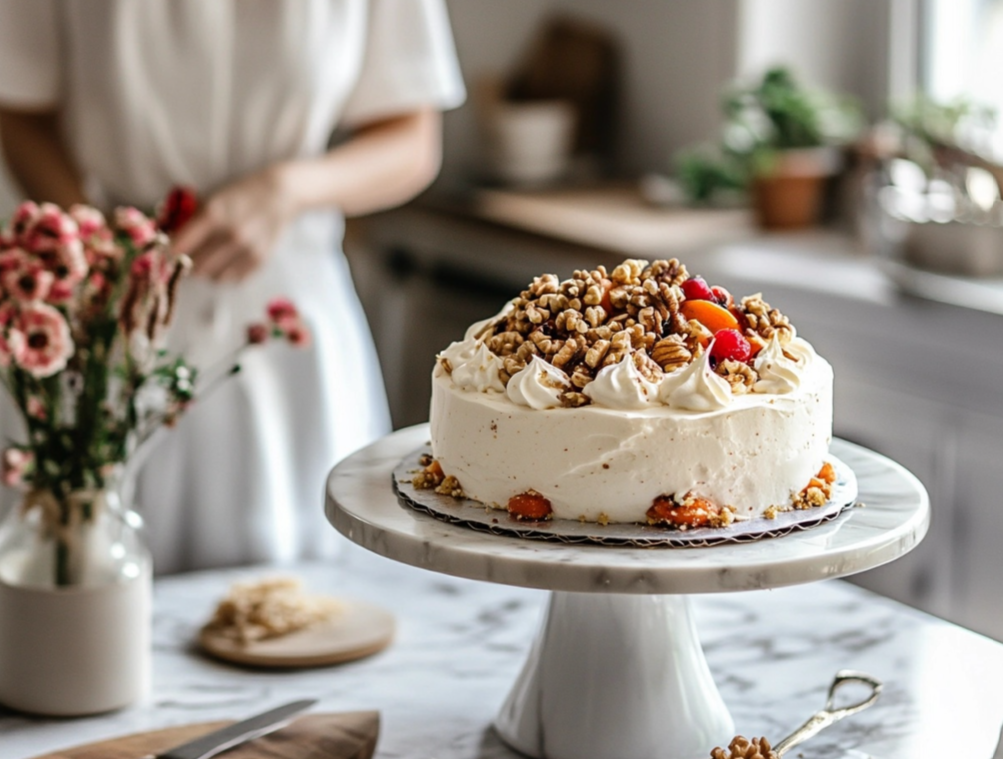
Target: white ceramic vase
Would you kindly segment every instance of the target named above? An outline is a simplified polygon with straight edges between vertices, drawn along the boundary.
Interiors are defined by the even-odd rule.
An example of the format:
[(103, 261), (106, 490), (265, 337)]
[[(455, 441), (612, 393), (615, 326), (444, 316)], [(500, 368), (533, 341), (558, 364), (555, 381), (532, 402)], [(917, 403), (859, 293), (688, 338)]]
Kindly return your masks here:
[(138, 517), (122, 509), (114, 492), (102, 492), (95, 497), (84, 520), (57, 536), (39, 508), (19, 509), (7, 515), (0, 530), (0, 703), (15, 710), (50, 716), (77, 716), (119, 709), (142, 698), (149, 689), (151, 664), (151, 560), (137, 533)]

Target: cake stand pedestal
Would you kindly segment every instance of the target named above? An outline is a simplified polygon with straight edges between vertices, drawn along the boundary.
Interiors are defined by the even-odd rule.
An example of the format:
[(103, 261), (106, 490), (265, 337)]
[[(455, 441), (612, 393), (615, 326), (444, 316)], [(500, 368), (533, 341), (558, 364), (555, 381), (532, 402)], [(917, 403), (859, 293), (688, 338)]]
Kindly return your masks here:
[(773, 588), (849, 575), (887, 563), (911, 550), (924, 537), (929, 521), (929, 501), (922, 484), (901, 466), (875, 453), (842, 441), (833, 441), (832, 452), (855, 471), (862, 508), (854, 508), (836, 520), (799, 533), (747, 543), (698, 548), (645, 549), (563, 544), (496, 536), (451, 525), (400, 505), (391, 487), (391, 473), (402, 458), (428, 440), (427, 424), (395, 432), (337, 464), (327, 483), (327, 515), (332, 524), (351, 540), (381, 555), (419, 567), (461, 577), (553, 591), (544, 622), (524, 667), (494, 723), (499, 734), (512, 748), (539, 759), (705, 759), (715, 745), (726, 745), (734, 734), (734, 724), (714, 684), (698, 638), (688, 594)]

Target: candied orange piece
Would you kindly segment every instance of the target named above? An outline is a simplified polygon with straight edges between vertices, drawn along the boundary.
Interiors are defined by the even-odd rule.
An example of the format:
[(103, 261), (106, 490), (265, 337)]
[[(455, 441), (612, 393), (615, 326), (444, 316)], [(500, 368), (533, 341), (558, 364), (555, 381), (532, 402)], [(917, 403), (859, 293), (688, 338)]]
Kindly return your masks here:
[(646, 514), (649, 523), (656, 524), (665, 523), (673, 526), (702, 527), (709, 526), (714, 519), (720, 515), (720, 508), (706, 499), (697, 497), (689, 499), (682, 505), (676, 503), (671, 497), (661, 496), (654, 500), (653, 504)]
[(836, 480), (836, 474), (834, 468), (830, 462), (825, 462), (819, 471), (817, 477), (822, 480), (830, 484), (834, 483)]
[(425, 472), (432, 477), (440, 478), (444, 478), (444, 473), (440, 464), (437, 460), (434, 460), (425, 468)]
[(550, 519), (553, 511), (549, 500), (535, 491), (531, 490), (524, 493), (516, 495), (510, 498), (507, 507), (508, 513), (513, 517), (520, 520), (537, 521)]
[(695, 320), (706, 326), (711, 333), (716, 333), (723, 329), (739, 329), (739, 324), (734, 315), (727, 309), (713, 302), (704, 300), (686, 300), (681, 304), (680, 309), (684, 317), (688, 320)]

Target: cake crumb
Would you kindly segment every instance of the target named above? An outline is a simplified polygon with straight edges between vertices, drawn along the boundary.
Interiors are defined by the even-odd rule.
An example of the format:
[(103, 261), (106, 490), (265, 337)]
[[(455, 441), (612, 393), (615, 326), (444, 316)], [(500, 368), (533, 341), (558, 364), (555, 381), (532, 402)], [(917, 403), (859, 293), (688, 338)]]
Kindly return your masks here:
[(763, 513), (763, 517), (767, 519), (772, 520), (777, 517), (781, 510), (779, 506), (775, 505), (770, 505)]
[(608, 515), (601, 511), (597, 518), (597, 523), (602, 526), (607, 526), (610, 522)]

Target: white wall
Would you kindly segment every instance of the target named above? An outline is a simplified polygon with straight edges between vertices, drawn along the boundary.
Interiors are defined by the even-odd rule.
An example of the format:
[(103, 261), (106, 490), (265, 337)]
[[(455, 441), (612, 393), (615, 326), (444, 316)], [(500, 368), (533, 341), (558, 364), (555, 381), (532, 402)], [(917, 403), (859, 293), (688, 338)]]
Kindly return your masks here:
[(885, 114), (889, 83), (888, 70), (891, 0), (739, 0), (737, 71), (742, 76), (754, 76), (776, 62), (792, 65), (805, 81), (816, 86), (858, 95), (871, 117)]

